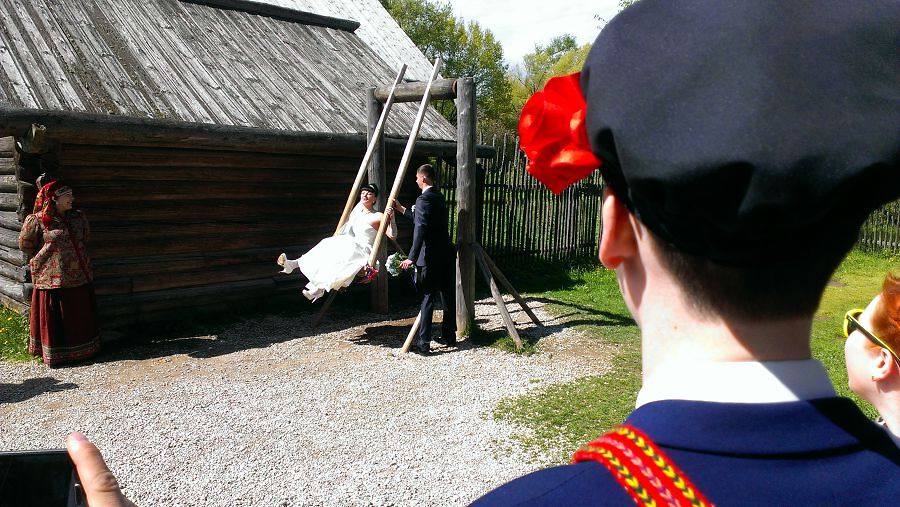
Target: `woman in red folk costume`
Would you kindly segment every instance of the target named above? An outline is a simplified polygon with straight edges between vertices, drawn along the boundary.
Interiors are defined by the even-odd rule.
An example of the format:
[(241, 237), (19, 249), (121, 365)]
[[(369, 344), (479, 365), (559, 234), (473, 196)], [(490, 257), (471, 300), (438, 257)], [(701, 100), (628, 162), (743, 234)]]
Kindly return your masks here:
[(58, 181), (43, 185), (35, 201), (34, 213), (26, 217), (19, 238), (19, 246), (29, 259), (33, 285), (30, 320), (29, 353), (42, 357), (45, 364), (52, 366), (85, 359), (97, 354), (100, 345), (92, 274), (86, 248), (90, 228), (84, 213), (73, 208), (74, 196), (71, 188)]

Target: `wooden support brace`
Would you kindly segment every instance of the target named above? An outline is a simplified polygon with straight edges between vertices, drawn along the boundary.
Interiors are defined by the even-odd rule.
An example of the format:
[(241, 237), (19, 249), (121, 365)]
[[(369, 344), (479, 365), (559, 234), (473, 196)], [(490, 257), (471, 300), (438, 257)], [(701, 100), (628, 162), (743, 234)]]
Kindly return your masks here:
[(419, 313), (416, 318), (401, 349), (401, 353), (408, 353), (414, 339), (419, 328), (421, 324), (421, 313)]
[(328, 294), (327, 298), (318, 312), (315, 317), (312, 325), (314, 328), (318, 326), (330, 307), (338, 292), (337, 290), (331, 290)]
[(493, 297), (506, 327), (518, 350), (523, 348), (522, 340), (519, 336), (514, 323), (506, 308), (505, 303), (489, 268), (483, 256), (476, 254), (475, 256), (483, 275), (490, 288)]
[(541, 322), (529, 307), (526, 302), (516, 290), (505, 276), (499, 269), (480, 244), (474, 242), (473, 246), (475, 251), (475, 255), (482, 258), (496, 278), (515, 299), (537, 327), (544, 327)]

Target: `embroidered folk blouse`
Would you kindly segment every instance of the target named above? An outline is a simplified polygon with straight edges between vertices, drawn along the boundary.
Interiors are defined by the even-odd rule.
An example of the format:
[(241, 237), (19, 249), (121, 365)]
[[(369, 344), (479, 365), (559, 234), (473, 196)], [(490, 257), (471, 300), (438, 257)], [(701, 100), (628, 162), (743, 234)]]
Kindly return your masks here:
[(88, 221), (82, 211), (68, 211), (64, 217), (54, 217), (49, 229), (45, 228), (37, 213), (26, 216), (19, 238), (19, 246), (29, 259), (34, 289), (49, 289), (77, 287), (92, 282), (93, 277), (90, 266), (90, 260), (87, 254), (86, 247), (90, 232)]

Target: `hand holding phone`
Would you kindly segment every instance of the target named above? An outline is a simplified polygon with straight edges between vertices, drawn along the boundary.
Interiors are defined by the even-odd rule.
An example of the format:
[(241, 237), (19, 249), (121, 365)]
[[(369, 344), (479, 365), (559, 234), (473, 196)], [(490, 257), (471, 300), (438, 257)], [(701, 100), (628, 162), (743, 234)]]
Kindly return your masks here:
[(38, 507), (79, 507), (87, 505), (73, 463), (65, 449), (53, 449), (51, 450), (16, 451), (0, 452), (0, 507)]

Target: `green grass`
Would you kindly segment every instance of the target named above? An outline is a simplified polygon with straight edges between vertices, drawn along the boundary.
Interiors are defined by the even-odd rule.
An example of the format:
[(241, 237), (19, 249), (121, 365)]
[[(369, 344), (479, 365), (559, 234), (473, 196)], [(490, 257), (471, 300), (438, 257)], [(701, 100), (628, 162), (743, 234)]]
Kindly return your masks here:
[(17, 313), (4, 307), (0, 307), (0, 360), (16, 362), (36, 360), (37, 358), (27, 353), (27, 343), (29, 332), (29, 325), (25, 318)]
[(513, 423), (526, 429), (515, 437), (529, 455), (549, 454), (555, 462), (566, 463), (574, 450), (624, 419), (633, 407), (640, 384), (640, 354), (639, 331), (629, 315), (619, 292), (614, 272), (600, 268), (588, 270), (580, 268), (569, 272), (560, 280), (565, 287), (533, 295), (550, 300), (549, 311), (570, 317), (566, 319), (584, 334), (607, 344), (614, 345), (617, 352), (612, 360), (612, 369), (604, 375), (584, 378), (568, 384), (557, 384), (524, 396), (506, 400), (499, 404), (493, 414), (495, 418)]
[[(523, 428), (522, 432), (513, 436), (531, 457), (548, 453), (556, 463), (566, 463), (574, 450), (622, 421), (633, 408), (640, 385), (640, 350), (639, 331), (629, 315), (619, 292), (614, 273), (600, 268), (589, 270), (580, 267), (557, 278), (561, 288), (546, 288), (541, 292), (528, 295), (555, 301), (548, 309), (560, 315), (568, 315), (567, 320), (586, 335), (616, 347), (612, 370), (604, 375), (584, 378), (571, 383), (554, 385), (523, 396), (505, 400), (498, 405), (492, 415), (497, 419), (513, 423)], [(836, 271), (833, 282), (826, 292), (813, 324), (812, 343), (813, 355), (824, 364), (840, 395), (852, 397), (870, 417), (875, 415), (875, 410), (848, 390), (840, 329), (842, 317), (847, 309), (865, 306), (879, 290), (885, 273), (900, 266), (900, 257), (882, 254), (853, 251)], [(542, 285), (539, 279), (532, 287)]]

